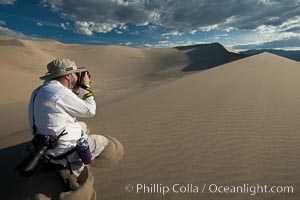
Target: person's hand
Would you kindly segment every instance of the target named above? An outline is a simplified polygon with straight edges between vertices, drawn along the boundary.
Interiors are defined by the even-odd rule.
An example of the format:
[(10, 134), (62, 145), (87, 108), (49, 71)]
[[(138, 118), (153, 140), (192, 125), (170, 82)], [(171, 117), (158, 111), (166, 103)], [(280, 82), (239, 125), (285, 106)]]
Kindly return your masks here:
[(81, 76), (82, 76), (81, 83), (81, 84), (86, 86), (90, 85), (90, 81), (91, 83), (90, 79), (90, 75), (88, 71), (84, 71), (86, 72), (83, 72)]

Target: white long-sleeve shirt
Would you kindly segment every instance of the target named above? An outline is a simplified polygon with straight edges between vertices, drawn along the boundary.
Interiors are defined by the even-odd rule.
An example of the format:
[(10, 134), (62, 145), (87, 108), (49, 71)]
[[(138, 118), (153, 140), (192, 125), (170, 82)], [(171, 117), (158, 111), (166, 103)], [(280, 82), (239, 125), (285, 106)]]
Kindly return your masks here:
[[(53, 80), (44, 83), (40, 88), (33, 91), (30, 101), (28, 111), (28, 115), (30, 127), (33, 127), (33, 114), (34, 116), (34, 122), (37, 129), (36, 134), (49, 135), (54, 135), (58, 136), (64, 129), (67, 134), (59, 138), (58, 146), (54, 149), (47, 150), (47, 155), (58, 156), (68, 151), (76, 146), (76, 141), (82, 137), (81, 125), (77, 122), (76, 117), (90, 117), (95, 115), (96, 109), (96, 103), (93, 96), (91, 96), (83, 100), (77, 96), (69, 89), (63, 86), (59, 81)], [(81, 88), (79, 96), (82, 96), (90, 92)], [(37, 94), (33, 103), (33, 98), (37, 92)]]

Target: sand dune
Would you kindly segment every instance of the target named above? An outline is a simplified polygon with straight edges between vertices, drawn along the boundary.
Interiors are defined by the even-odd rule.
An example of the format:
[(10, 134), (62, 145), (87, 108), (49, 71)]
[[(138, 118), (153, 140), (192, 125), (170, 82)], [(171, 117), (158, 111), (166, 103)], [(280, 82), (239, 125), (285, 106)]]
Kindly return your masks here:
[[(98, 188), (97, 192), (105, 195), (105, 199), (136, 199), (140, 198), (150, 199), (158, 196), (147, 194), (143, 195), (129, 194), (124, 191), (119, 193), (107, 192), (112, 187), (116, 187), (115, 182), (122, 182), (117, 184), (118, 188), (127, 184), (146, 183), (144, 184), (161, 183), (166, 185), (191, 183), (198, 185), (214, 183), (228, 185), (249, 184), (292, 185), (296, 188), (300, 187), (299, 176), (299, 148), (300, 137), (298, 133), (300, 112), (299, 107), (300, 92), (297, 88), (300, 72), (299, 63), (266, 53), (247, 58), (212, 69), (184, 77), (111, 105), (104, 107), (101, 113), (102, 120), (97, 129), (110, 132), (118, 133), (118, 137), (124, 142), (126, 149), (126, 157), (115, 171), (102, 175), (103, 179), (96, 180), (96, 184), (103, 186)], [(256, 196), (242, 195), (221, 195), (205, 193), (193, 195), (183, 194), (168, 194), (167, 199), (185, 199), (201, 197), (205, 199), (270, 199), (270, 194)], [(271, 199), (298, 199), (300, 194), (290, 195), (272, 195)], [(110, 178), (112, 182), (106, 183), (102, 181)]]
[[(4, 62), (3, 69), (6, 73), (19, 76), (17, 80), (6, 77), (1, 87), (14, 90), (1, 99), (1, 126), (6, 128), (1, 130), (1, 158), (7, 159), (7, 165), (0, 167), (5, 173), (4, 180), (10, 180), (2, 184), (2, 196), (14, 199), (23, 199), (35, 193), (41, 193), (50, 196), (57, 192), (60, 184), (56, 179), (57, 187), (48, 190), (42, 184), (33, 190), (30, 184), (52, 176), (46, 174), (42, 177), (36, 176), (31, 180), (20, 178), (12, 168), (17, 161), (30, 137), (26, 117), (26, 103), (32, 89), (41, 83), (36, 78), (44, 72), (46, 63), (51, 59), (57, 57), (67, 57), (73, 59), (81, 65), (86, 64), (90, 67), (99, 107), (97, 115), (87, 121), (92, 133), (114, 136), (123, 143), (125, 152), (123, 159), (113, 167), (103, 161), (99, 161), (91, 168), (97, 199), (236, 199), (299, 199), (300, 177), (299, 145), (300, 139), (299, 130), (300, 109), (299, 104), (300, 94), (299, 87), (300, 63), (267, 53), (243, 58), (238, 54), (228, 51), (219, 44), (203, 45), (170, 49), (135, 49), (113, 46), (93, 46), (69, 45), (48, 41), (35, 41), (13, 40), (1, 37), (0, 44), (1, 58)], [(203, 194), (179, 193), (156, 194), (127, 192), (123, 188), (128, 184), (159, 184), (171, 186), (177, 183), (183, 185), (192, 184), (200, 186), (204, 184), (235, 185), (247, 184), (292, 185), (295, 189), (294, 194), (260, 194), (252, 196), (248, 194), (213, 194), (206, 190)], [(18, 189), (18, 194), (10, 195)], [(192, 70), (183, 70), (192, 66)], [(108, 155), (112, 148), (106, 150)]]
[[(0, 101), (2, 115), (0, 125), (4, 128), (0, 131), (0, 135), (6, 135), (10, 133), (18, 131), (27, 127), (26, 112), (28, 101), (32, 90), (38, 86), (42, 82), (37, 78), (46, 73), (46, 64), (51, 60), (60, 57), (72, 59), (80, 66), (84, 65), (88, 67), (92, 74), (93, 88), (100, 103), (105, 103), (120, 99), (123, 97), (137, 93), (148, 87), (179, 78), (191, 72), (182, 73), (185, 68), (196, 62), (203, 57), (202, 52), (216, 47), (216, 54), (205, 61), (205, 67), (210, 62), (214, 64), (209, 67), (214, 67), (216, 62), (220, 63), (224, 62), (223, 55), (228, 53), (224, 48), (219, 45), (214, 44), (207, 48), (207, 45), (201, 45), (184, 49), (177, 48), (171, 49), (138, 49), (116, 46), (98, 46), (68, 45), (52, 41), (36, 41), (15, 39), (4, 36), (0, 36), (0, 58), (2, 62), (1, 67), (2, 73), (6, 75), (1, 78), (2, 83), (0, 89), (5, 92)], [(23, 120), (10, 121), (16, 117), (6, 117), (7, 113), (18, 113)], [(8, 122), (16, 124), (14, 127), (7, 127)]]

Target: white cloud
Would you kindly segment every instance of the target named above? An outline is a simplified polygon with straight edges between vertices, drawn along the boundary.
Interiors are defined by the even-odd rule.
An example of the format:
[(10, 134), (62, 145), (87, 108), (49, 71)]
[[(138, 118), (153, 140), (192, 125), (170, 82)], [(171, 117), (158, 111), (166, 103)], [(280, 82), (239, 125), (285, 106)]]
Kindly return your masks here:
[(44, 24), (40, 22), (39, 23), (38, 21), (36, 25), (41, 27), (45, 25)]
[(127, 30), (129, 28), (124, 24), (120, 24), (118, 28), (121, 30)]
[(93, 32), (102, 33), (106, 33), (111, 31), (118, 26), (118, 24), (110, 23), (91, 23), (91, 29)]
[(171, 48), (179, 46), (187, 46), (196, 44), (200, 44), (204, 42), (201, 42), (193, 40), (189, 40), (181, 41), (179, 40), (174, 42), (166, 40), (162, 40), (155, 44), (151, 44), (147, 43), (143, 45), (142, 46), (142, 47), (151, 48)]
[(134, 43), (130, 42), (125, 42), (127, 43), (119, 43), (119, 45), (125, 46), (129, 46), (129, 47)]
[(281, 39), (276, 39), (272, 41), (266, 42), (254, 43), (250, 44), (238, 45), (234, 46), (235, 49), (243, 50), (248, 49), (297, 49), (299, 50), (300, 48), (298, 44), (300, 44), (300, 35), (298, 35), (298, 36)]
[(126, 30), (127, 26), (126, 26), (123, 24), (105, 23), (86, 22), (82, 21), (76, 21), (74, 24), (76, 32), (86, 35), (91, 35), (94, 33), (92, 32), (100, 33), (104, 33), (111, 32), (112, 30), (117, 28), (120, 29), (115, 31), (120, 34), (122, 33), (120, 30)]
[(279, 26), (282, 31), (287, 31), (285, 32), (294, 31), (300, 31), (300, 16), (297, 16), (293, 18), (288, 20), (281, 25)]
[(62, 9), (60, 8), (62, 8), (64, 4), (62, 0), (42, 0), (42, 3), (44, 7), (48, 7), (50, 6), (53, 11), (58, 11)]
[(87, 22), (84, 22), (76, 21), (74, 24), (76, 31), (81, 34), (86, 35), (93, 35), (93, 33), (91, 29), (91, 24)]
[(28, 37), (21, 33), (16, 31), (14, 31), (8, 28), (0, 26), (0, 35), (5, 35), (7, 36), (16, 38), (21, 39), (28, 38)]
[(0, 0), (0, 4), (6, 5), (10, 5), (14, 4), (16, 0)]
[(144, 43), (144, 47), (149, 48), (154, 48), (154, 46), (155, 45), (151, 44), (146, 43), (145, 45)]
[[(270, 42), (278, 40), (283, 40), (281, 41), (287, 40), (291, 38), (300, 37), (300, 31), (297, 32), (283, 31), (282, 30), (280, 26), (279, 27), (273, 26), (268, 26), (262, 25), (257, 28), (257, 32), (254, 36), (253, 34), (253, 42), (256, 43), (263, 43)], [(290, 25), (289, 27), (291, 27)], [(295, 25), (294, 27), (296, 27)], [(300, 26), (299, 29), (300, 30)], [(299, 44), (298, 45), (299, 47)]]
[(214, 25), (205, 26), (201, 27), (200, 30), (209, 32), (210, 31), (216, 29), (217, 29), (219, 28), (218, 24), (212, 24)]
[(194, 34), (199, 30), (193, 30), (189, 33)]
[(179, 31), (174, 31), (167, 33), (161, 35), (164, 36), (181, 36), (184, 34), (179, 32)]
[(6, 22), (1, 20), (0, 21), (0, 27), (2, 25), (6, 25)]
[(116, 30), (114, 31), (118, 34), (123, 34), (123, 32), (118, 30)]
[(60, 23), (60, 25), (62, 28), (62, 29), (66, 30), (68, 25), (64, 23)]
[(270, 4), (271, 3), (270, 0), (258, 0), (258, 4)]

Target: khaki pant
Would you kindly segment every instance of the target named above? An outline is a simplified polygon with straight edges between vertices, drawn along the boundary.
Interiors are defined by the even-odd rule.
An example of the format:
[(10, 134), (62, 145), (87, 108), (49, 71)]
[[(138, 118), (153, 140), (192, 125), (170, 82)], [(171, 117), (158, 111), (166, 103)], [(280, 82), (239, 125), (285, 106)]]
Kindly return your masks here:
[[(87, 141), (89, 145), (90, 150), (92, 155), (92, 160), (99, 156), (102, 151), (103, 151), (105, 147), (108, 143), (108, 139), (105, 137), (101, 135), (88, 135)], [(76, 176), (79, 176), (81, 172), (84, 168), (85, 164), (83, 163), (82, 162), (77, 154), (77, 152), (74, 152), (74, 153), (67, 157), (70, 164), (70, 167), (73, 172)], [(87, 125), (83, 122), (79, 122), (82, 128), (82, 131), (86, 133), (88, 132)]]

